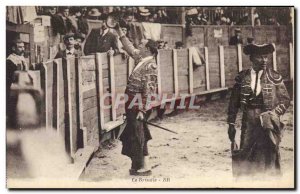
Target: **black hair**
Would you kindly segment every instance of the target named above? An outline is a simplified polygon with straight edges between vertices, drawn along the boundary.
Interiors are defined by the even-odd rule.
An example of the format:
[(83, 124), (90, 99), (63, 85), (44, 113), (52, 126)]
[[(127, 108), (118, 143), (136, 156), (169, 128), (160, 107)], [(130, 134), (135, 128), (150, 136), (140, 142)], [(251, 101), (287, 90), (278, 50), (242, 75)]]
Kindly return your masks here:
[(145, 46), (149, 48), (150, 52), (156, 56), (157, 56), (158, 52), (158, 47), (157, 42), (151, 39), (148, 39), (148, 41)]

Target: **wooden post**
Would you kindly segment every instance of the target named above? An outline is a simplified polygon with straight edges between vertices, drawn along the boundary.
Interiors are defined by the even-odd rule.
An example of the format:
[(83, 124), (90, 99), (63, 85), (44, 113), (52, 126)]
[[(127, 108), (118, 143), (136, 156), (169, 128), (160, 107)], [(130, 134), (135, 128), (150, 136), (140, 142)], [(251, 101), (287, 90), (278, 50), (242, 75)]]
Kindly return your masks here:
[(61, 133), (60, 128), (60, 81), (61, 83), (60, 70), (59, 63), (54, 59), (55, 62), (57, 67), (57, 73), (56, 71), (57, 75), (56, 77), (57, 79), (57, 83), (56, 90), (57, 94), (56, 98), (57, 96), (56, 102), (57, 102), (56, 106), (57, 108), (56, 112), (57, 118), (56, 117), (57, 123), (57, 127), (56, 125), (57, 131), (57, 132), (60, 136)]
[(241, 44), (239, 44), (237, 45), (238, 55), (238, 70), (239, 72), (242, 71), (242, 49)]
[(72, 105), (73, 101), (72, 103), (71, 85), (71, 73), (70, 62), (67, 58), (66, 62), (67, 68), (67, 84), (68, 102), (67, 100), (68, 108), (68, 115), (69, 121), (70, 143), (70, 153), (72, 158), (74, 158), (74, 154), (75, 154), (73, 147), (73, 126)]
[(161, 73), (160, 58), (160, 52), (158, 49), (157, 60), (158, 75), (157, 80), (158, 78), (157, 82), (158, 80), (158, 94), (161, 98), (162, 94), (161, 79)]
[(206, 78), (206, 88), (208, 92), (210, 89), (210, 84), (209, 69), (208, 54), (208, 47), (204, 47), (205, 55), (205, 64)]
[(43, 65), (43, 66), (45, 74), (45, 79), (44, 77), (45, 81), (45, 92), (44, 96), (45, 96), (45, 121), (46, 130), (49, 130), (49, 126), (48, 111), (49, 110), (48, 103), (48, 77), (47, 66), (44, 62)]
[(273, 63), (273, 70), (277, 71), (277, 59), (276, 58), (277, 54), (276, 50), (276, 46), (273, 42), (272, 44), (274, 47), (274, 52), (272, 53)]
[(224, 48), (223, 46), (219, 46), (220, 64), (220, 74), (221, 84), (221, 88), (224, 88), (225, 86), (225, 74), (224, 59)]
[(79, 114), (78, 112), (79, 116), (79, 128), (82, 130), (84, 130), (83, 121), (83, 93), (82, 86), (83, 88), (82, 82), (83, 84), (82, 79), (82, 59), (80, 58), (78, 58), (78, 84), (77, 82), (78, 86), (78, 90), (79, 104), (79, 110), (78, 108)]
[(289, 52), (290, 66), (290, 80), (293, 80), (294, 78), (294, 54), (293, 43), (289, 43)]
[(101, 101), (102, 103), (104, 99), (103, 98), (104, 94), (103, 89), (103, 73), (102, 64), (101, 55), (100, 53), (96, 53), (96, 62), (98, 73), (97, 71), (98, 77), (98, 87), (100, 103), (98, 104), (100, 113), (100, 122), (101, 128), (104, 128), (104, 111)]
[(192, 94), (193, 92), (193, 65), (192, 56), (190, 48), (188, 50), (188, 55), (189, 67), (189, 71), (188, 75), (189, 77), (189, 93)]
[(110, 87), (111, 91), (112, 111), (112, 119), (114, 122), (117, 118), (117, 114), (115, 106), (115, 77), (114, 59), (114, 57), (113, 56), (109, 56), (110, 76)]
[(179, 94), (179, 90), (178, 79), (178, 71), (177, 56), (177, 50), (175, 49), (173, 49), (173, 68), (174, 78), (173, 76), (174, 80), (174, 91), (176, 98)]

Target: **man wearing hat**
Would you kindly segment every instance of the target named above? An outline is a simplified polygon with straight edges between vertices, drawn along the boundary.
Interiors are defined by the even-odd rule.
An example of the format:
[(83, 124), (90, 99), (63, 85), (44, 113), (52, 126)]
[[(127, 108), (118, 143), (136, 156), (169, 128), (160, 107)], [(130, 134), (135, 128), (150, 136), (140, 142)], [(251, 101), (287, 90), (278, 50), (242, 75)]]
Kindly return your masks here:
[(63, 39), (64, 40), (64, 44), (66, 48), (67, 49), (65, 49), (61, 51), (59, 51), (55, 57), (55, 59), (60, 58), (65, 58), (77, 55), (79, 54), (77, 50), (76, 50), (74, 46), (75, 46), (76, 41), (75, 40), (75, 34), (73, 33), (68, 33), (70, 34), (66, 34)]
[(241, 35), (241, 30), (240, 28), (236, 28), (235, 31), (235, 35), (230, 38), (229, 46), (230, 45), (244, 44), (243, 43), (243, 39)]
[(274, 175), (280, 174), (280, 162), (279, 145), (282, 133), (283, 125), (280, 121), (280, 117), (285, 113), (290, 103), (289, 95), (283, 81), (282, 76), (267, 65), (268, 59), (268, 54), (274, 53), (274, 46), (271, 44), (256, 45), (258, 44), (248, 44), (244, 49), (244, 54), (249, 55), (252, 63), (252, 68), (240, 71), (235, 79), (236, 83), (233, 87), (228, 108), (228, 117), (227, 121), (229, 125), (228, 133), (230, 141), (235, 145), (235, 132), (236, 134), (235, 123), (239, 108), (243, 113), (241, 132), (240, 151), (234, 157), (238, 162), (233, 164), (234, 175), (245, 175), (249, 176), (259, 173)]
[(148, 8), (147, 10), (145, 7), (139, 7), (139, 11), (140, 17), (141, 22), (149, 22), (149, 17), (151, 14)]
[(110, 31), (106, 24), (106, 19), (105, 19), (102, 24), (101, 28), (93, 29), (92, 30), (86, 39), (86, 42), (84, 48), (84, 54), (87, 55), (95, 54), (95, 53), (99, 52), (101, 53), (106, 52), (110, 55), (113, 55), (119, 53), (118, 46), (117, 36)]
[(93, 20), (99, 20), (101, 15), (103, 14), (99, 11), (99, 9), (95, 7), (93, 7), (93, 9), (92, 7), (88, 13), (88, 19)]
[(176, 42), (175, 43), (175, 49), (183, 49), (184, 44), (182, 43), (184, 42), (178, 41)]
[(136, 64), (128, 79), (127, 86), (125, 92), (128, 98), (125, 107), (126, 112), (127, 124), (120, 138), (123, 145), (122, 154), (131, 158), (132, 163), (131, 168), (129, 171), (131, 175), (147, 176), (151, 174), (151, 170), (147, 168), (146, 161), (149, 154), (147, 144), (148, 140), (152, 139), (150, 132), (146, 123), (145, 122), (149, 116), (151, 110), (152, 100), (147, 98), (157, 94), (157, 69), (156, 56), (158, 52), (157, 47), (157, 43), (153, 40), (149, 39), (143, 42), (139, 45), (139, 49), (135, 49), (133, 45), (123, 33), (119, 26), (117, 26), (116, 30), (119, 36), (125, 50), (131, 57), (135, 59)]

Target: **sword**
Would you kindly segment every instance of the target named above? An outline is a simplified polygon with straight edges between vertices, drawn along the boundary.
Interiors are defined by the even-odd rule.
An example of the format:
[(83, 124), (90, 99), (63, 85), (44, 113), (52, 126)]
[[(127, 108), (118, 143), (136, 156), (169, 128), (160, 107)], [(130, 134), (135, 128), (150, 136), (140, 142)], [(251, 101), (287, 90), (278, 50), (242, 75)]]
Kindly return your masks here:
[[(164, 130), (175, 134), (179, 134), (176, 132), (171, 130), (160, 126), (149, 122), (144, 120), (143, 122), (145, 122), (145, 123), (150, 125)], [(124, 122), (126, 119), (127, 121), (126, 116), (124, 113), (123, 116)]]
[(171, 130), (160, 126), (149, 122), (148, 121), (144, 121), (146, 124), (159, 128), (172, 133), (177, 134), (179, 133), (176, 132)]

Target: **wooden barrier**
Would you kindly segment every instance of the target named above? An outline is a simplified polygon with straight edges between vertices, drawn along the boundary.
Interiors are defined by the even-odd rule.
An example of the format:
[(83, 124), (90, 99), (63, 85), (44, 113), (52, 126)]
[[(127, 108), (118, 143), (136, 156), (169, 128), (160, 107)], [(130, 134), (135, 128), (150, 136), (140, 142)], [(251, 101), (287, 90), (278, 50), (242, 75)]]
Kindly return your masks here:
[[(49, 128), (55, 128), (60, 135), (64, 137), (66, 144), (66, 149), (73, 158), (78, 149), (87, 146), (97, 147), (106, 133), (114, 133), (116, 128), (124, 123), (123, 118), (123, 114), (125, 113), (124, 102), (118, 103), (117, 98), (124, 93), (126, 87), (127, 79), (133, 68), (134, 61), (125, 59), (120, 55), (108, 57), (106, 53), (96, 53), (98, 54), (78, 58), (56, 59), (56, 60), (43, 63), (41, 70), (41, 84), (45, 94), (45, 105), (43, 113), (45, 116), (45, 125)], [(157, 57), (158, 77), (158, 94), (168, 94), (168, 100), (172, 101), (178, 98), (182, 94), (191, 96), (208, 94), (225, 90), (230, 87), (235, 83), (234, 79), (238, 72), (249, 67), (249, 56), (244, 55), (240, 45), (236, 46), (224, 46), (200, 48), (200, 53), (205, 57), (205, 63), (199, 66), (194, 64), (191, 53), (189, 49), (171, 50), (160, 50)], [(276, 52), (273, 53), (270, 67), (277, 67), (278, 71), (282, 74), (285, 80), (292, 79), (293, 50), (291, 46), (283, 45), (276, 45)], [(117, 108), (113, 107), (118, 104)]]

